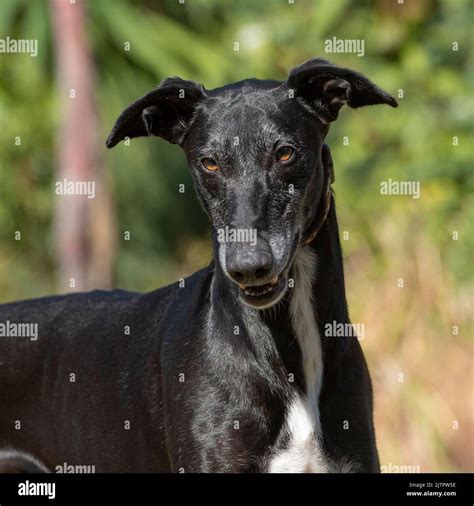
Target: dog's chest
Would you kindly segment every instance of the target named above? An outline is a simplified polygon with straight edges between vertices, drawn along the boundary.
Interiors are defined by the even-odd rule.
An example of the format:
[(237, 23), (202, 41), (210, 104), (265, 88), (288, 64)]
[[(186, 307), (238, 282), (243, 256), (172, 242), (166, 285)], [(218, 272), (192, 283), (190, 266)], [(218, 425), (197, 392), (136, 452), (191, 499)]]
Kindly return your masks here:
[(271, 473), (322, 473), (329, 472), (329, 466), (321, 448), (320, 441), (320, 428), (316, 420), (316, 415), (307, 404), (303, 398), (297, 396), (289, 408), (286, 420), (284, 424), (282, 438), (285, 442), (284, 447), (271, 453), (268, 462), (267, 470)]
[(285, 420), (282, 429), (280, 440), (284, 442), (282, 447), (272, 452), (268, 464), (268, 472), (329, 472), (329, 466), (324, 456), (321, 446), (321, 431), (319, 411), (319, 395), (321, 387), (323, 371), (323, 363), (320, 336), (314, 313), (312, 297), (312, 286), (316, 272), (316, 258), (313, 252), (308, 249), (302, 249), (297, 253), (294, 270), (294, 287), (290, 304), (290, 310), (293, 330), (301, 350), (302, 365), (306, 387), (306, 394), (301, 394), (294, 390), (291, 402), (287, 407)]

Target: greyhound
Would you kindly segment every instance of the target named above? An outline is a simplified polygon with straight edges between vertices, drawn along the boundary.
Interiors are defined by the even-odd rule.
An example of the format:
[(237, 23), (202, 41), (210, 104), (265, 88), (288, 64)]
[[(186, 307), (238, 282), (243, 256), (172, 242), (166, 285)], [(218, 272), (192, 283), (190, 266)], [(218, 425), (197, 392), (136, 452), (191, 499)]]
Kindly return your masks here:
[(160, 86), (126, 108), (117, 120), (105, 145), (110, 149), (123, 140), (141, 136), (159, 136), (184, 149), (199, 200), (211, 221), (214, 258), (210, 265), (178, 283), (144, 294), (115, 290), (68, 294), (0, 305), (0, 323), (37, 323), (37, 340), (5, 336), (0, 338), (0, 446), (5, 456), (3, 470), (54, 470), (60, 463), (93, 465), (97, 472), (379, 472), (379, 466), (373, 422), (372, 388), (368, 370), (357, 336), (326, 336), (324, 326), (333, 322), (350, 324), (345, 292), (342, 258), (332, 185), (333, 171), (331, 155), (324, 139), (344, 103), (353, 108), (375, 104), (397, 105), (395, 99), (361, 74), (316, 57), (291, 70), (285, 81), (248, 79), (208, 91), (201, 84), (175, 77), (164, 80)]

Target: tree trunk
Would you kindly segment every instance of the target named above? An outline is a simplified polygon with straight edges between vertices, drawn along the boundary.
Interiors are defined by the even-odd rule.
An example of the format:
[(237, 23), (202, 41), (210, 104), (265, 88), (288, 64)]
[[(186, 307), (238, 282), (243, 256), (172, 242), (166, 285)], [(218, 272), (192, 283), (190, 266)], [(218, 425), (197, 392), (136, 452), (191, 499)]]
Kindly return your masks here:
[(58, 88), (60, 99), (60, 125), (57, 137), (55, 183), (73, 182), (87, 182), (96, 191), (89, 194), (56, 195), (54, 226), (59, 283), (62, 290), (85, 290), (91, 288), (108, 288), (112, 283), (112, 263), (115, 246), (115, 226), (110, 194), (105, 189), (103, 171), (100, 166), (100, 145), (97, 111), (94, 94), (95, 74), (85, 28), (85, 10), (83, 2), (78, 0), (72, 3), (67, 0), (50, 0), (54, 33)]

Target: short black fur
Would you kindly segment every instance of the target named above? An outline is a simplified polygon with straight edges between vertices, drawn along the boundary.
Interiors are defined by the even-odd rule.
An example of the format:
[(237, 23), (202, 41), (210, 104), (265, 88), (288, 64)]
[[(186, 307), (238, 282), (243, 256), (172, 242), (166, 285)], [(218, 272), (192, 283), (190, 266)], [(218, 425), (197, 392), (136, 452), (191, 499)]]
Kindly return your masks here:
[[(96, 291), (0, 305), (0, 322), (38, 322), (38, 341), (0, 337), (0, 448), (30, 453), (51, 470), (62, 463), (94, 465), (97, 472), (265, 472), (274, 452), (289, 445), (289, 435), (283, 430), (291, 396), (306, 389), (301, 353), (289, 316), (290, 288), (272, 284), (273, 279), (290, 280), (298, 248), (312, 248), (318, 259), (317, 275), (312, 287), (324, 358), (324, 374), (320, 402), (324, 452), (330, 459), (357, 461), (359, 471), (377, 472), (379, 468), (372, 417), (372, 391), (367, 367), (357, 337), (338, 339), (323, 336), (326, 322), (349, 323), (334, 197), (320, 232), (306, 247), (302, 244), (324, 198), (324, 161), (321, 155), (329, 125), (344, 104), (354, 107), (381, 103), (396, 106), (395, 100), (359, 73), (316, 59), (292, 70), (285, 82), (250, 79), (209, 91), (190, 81), (171, 78), (123, 111), (106, 142), (109, 148), (126, 138), (156, 134), (184, 148), (199, 199), (211, 220), (214, 254), (212, 265), (186, 278), (184, 288), (177, 283), (146, 294)], [(257, 230), (258, 244), (236, 243), (223, 245), (217, 234), (225, 227)], [(290, 162), (275, 158), (279, 147), (292, 148)], [(258, 290), (270, 286), (272, 295), (250, 296), (245, 290)], [(202, 159), (212, 159), (219, 170), (209, 172), (202, 166)], [(343, 420), (350, 420), (350, 430), (343, 430)], [(294, 382), (288, 382), (288, 373), (294, 374)], [(15, 428), (16, 421), (21, 421), (21, 431)]]

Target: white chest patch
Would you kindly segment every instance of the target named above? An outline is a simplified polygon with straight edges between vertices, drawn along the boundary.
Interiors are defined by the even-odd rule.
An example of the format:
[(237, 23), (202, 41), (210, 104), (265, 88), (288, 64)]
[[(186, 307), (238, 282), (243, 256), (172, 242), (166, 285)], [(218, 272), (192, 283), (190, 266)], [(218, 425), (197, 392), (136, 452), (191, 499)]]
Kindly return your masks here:
[(302, 355), (302, 365), (306, 384), (307, 396), (301, 396), (296, 393), (288, 412), (283, 430), (289, 434), (289, 442), (286, 448), (271, 457), (268, 468), (269, 472), (289, 472), (293, 473), (312, 472), (320, 473), (331, 472), (331, 464), (326, 461), (320, 445), (321, 433), (319, 405), (318, 406), (323, 374), (323, 365), (321, 341), (312, 303), (312, 285), (316, 274), (317, 262), (316, 255), (308, 248), (303, 247), (297, 252), (294, 265), (294, 286), (290, 304), (290, 309), (292, 324)]

